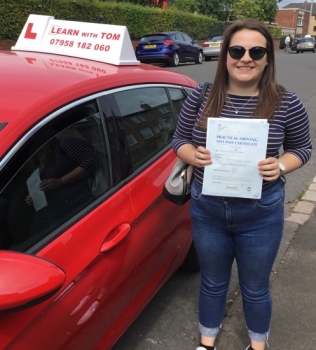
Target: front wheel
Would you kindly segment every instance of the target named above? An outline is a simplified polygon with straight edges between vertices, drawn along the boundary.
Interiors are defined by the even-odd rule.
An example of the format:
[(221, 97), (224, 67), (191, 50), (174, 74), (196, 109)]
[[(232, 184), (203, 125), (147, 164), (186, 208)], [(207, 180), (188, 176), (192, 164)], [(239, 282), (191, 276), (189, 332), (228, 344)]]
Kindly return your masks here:
[(177, 52), (176, 51), (173, 55), (172, 59), (170, 63), (171, 66), (174, 67), (178, 66), (179, 64), (179, 60), (180, 62), (179, 56)]
[(200, 50), (198, 56), (197, 61), (195, 61), (195, 64), (202, 64), (203, 60), (203, 54)]

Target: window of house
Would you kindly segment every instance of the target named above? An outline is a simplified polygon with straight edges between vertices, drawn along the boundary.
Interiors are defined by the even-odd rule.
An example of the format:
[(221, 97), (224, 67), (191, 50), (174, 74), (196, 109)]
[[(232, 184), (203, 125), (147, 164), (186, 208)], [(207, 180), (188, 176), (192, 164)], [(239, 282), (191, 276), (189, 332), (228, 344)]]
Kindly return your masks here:
[(298, 15), (297, 22), (297, 26), (303, 26), (303, 15)]

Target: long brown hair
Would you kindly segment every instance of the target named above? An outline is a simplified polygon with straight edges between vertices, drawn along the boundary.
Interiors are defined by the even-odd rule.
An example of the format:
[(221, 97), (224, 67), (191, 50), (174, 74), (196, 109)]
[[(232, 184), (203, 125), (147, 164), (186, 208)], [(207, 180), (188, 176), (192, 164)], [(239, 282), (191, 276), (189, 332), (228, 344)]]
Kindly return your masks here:
[(267, 64), (260, 79), (258, 88), (259, 90), (258, 103), (254, 111), (252, 117), (270, 119), (274, 117), (275, 110), (280, 107), (285, 89), (276, 82), (275, 63), (275, 56), (272, 36), (268, 28), (260, 21), (253, 19), (244, 19), (246, 20), (236, 22), (230, 25), (225, 31), (223, 35), (223, 42), (218, 62), (217, 70), (213, 84), (211, 88), (209, 96), (204, 109), (201, 114), (199, 122), (200, 127), (206, 130), (207, 120), (208, 116), (219, 117), (225, 103), (227, 96), (228, 78), (228, 72), (226, 63), (227, 59), (228, 50), (233, 35), (237, 32), (245, 29), (259, 32), (265, 37), (267, 46)]

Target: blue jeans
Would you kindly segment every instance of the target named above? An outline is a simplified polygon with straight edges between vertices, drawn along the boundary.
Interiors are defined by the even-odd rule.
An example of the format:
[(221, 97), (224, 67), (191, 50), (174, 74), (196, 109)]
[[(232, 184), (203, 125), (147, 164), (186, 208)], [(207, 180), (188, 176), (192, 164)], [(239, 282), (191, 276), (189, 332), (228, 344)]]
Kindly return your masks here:
[(272, 302), (269, 287), (269, 279), (273, 264), (276, 257), (283, 233), (284, 221), (284, 181), (279, 179), (263, 189), (261, 200), (207, 196), (202, 195), (202, 189), (194, 180), (191, 189), (191, 209), (193, 239), (201, 267), (201, 282), (199, 298), (199, 321), (201, 334), (208, 337), (214, 337), (218, 334), (225, 308), (233, 261), (236, 259), (240, 286), (243, 302), (243, 308), (249, 335), (251, 339), (259, 342), (267, 341), (272, 309)]

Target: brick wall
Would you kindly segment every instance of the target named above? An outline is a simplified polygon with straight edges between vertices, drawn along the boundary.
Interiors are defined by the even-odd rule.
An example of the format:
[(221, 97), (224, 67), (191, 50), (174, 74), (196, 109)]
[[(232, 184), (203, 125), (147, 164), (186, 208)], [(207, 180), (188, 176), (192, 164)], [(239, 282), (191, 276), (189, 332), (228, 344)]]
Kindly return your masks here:
[(0, 40), (0, 50), (11, 50), (11, 47), (15, 45), (16, 42), (14, 41), (4, 40)]
[(303, 26), (303, 30), (302, 34), (303, 38), (307, 33), (308, 35), (309, 30), (308, 32), (309, 16), (310, 18), (309, 13), (305, 13), (304, 17)]
[(288, 10), (281, 10), (277, 11), (277, 14), (275, 18), (275, 22), (280, 26), (285, 27), (296, 27), (297, 25), (297, 20), (299, 11), (297, 10), (290, 9)]
[[(308, 32), (309, 13), (310, 12), (297, 9), (281, 9), (277, 11), (277, 14), (275, 18), (275, 21), (279, 26), (284, 27), (291, 28), (295, 28), (295, 35), (293, 36), (304, 36), (309, 33)], [(299, 14), (303, 15), (303, 25), (301, 26), (297, 26)]]

